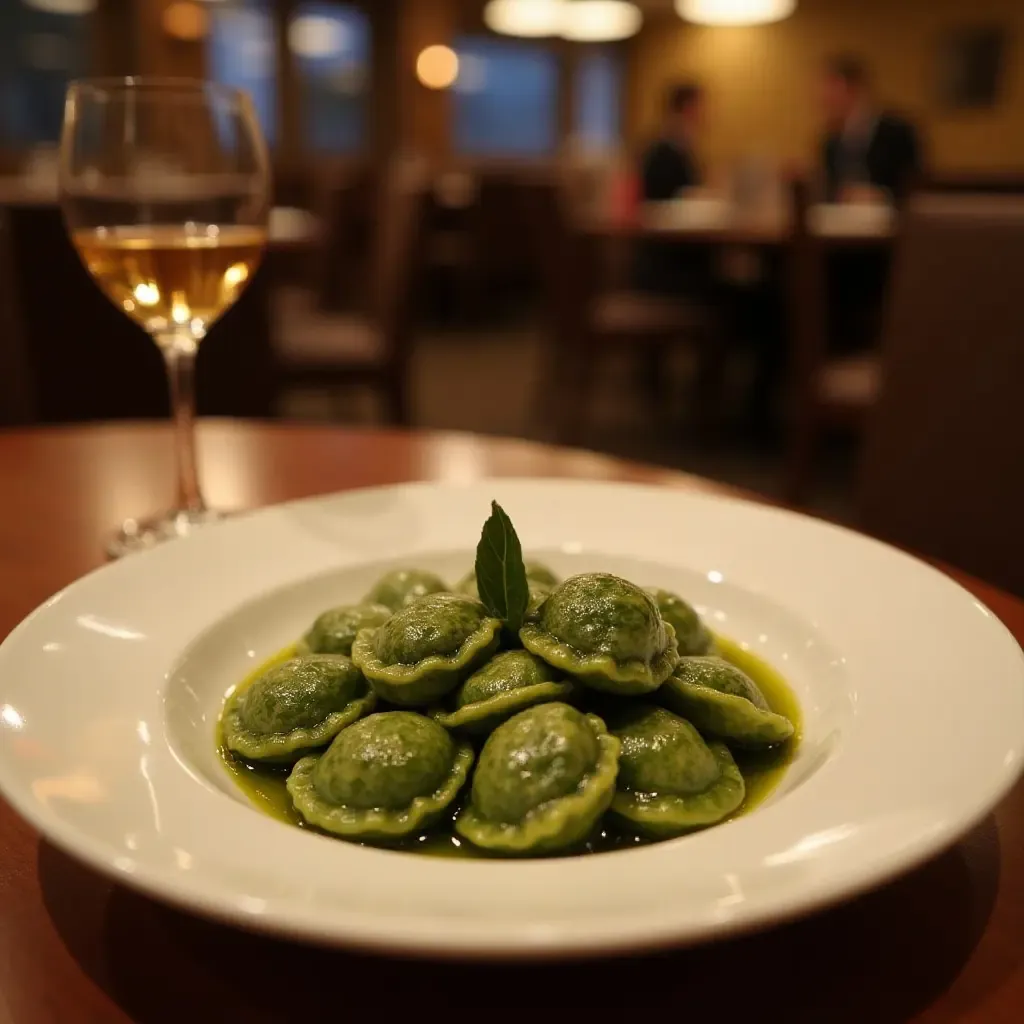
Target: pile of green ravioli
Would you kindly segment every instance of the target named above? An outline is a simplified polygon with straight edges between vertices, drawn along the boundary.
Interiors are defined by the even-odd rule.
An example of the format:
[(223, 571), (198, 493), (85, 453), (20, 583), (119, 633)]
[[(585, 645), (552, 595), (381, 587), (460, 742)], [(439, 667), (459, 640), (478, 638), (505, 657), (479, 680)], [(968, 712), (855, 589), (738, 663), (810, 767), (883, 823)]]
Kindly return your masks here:
[(676, 594), (638, 586), (613, 574), (587, 573), (561, 581), (544, 565), (523, 561), (519, 540), (503, 510), (495, 504), (481, 536), (475, 569), (452, 589), (433, 573), (410, 569), (387, 573), (358, 604), (326, 610), (311, 626), (294, 657), (274, 667), (227, 700), (222, 719), (224, 742), (233, 754), (251, 762), (290, 766), (286, 787), (296, 809), (309, 825), (358, 842), (399, 843), (454, 815), (454, 831), (479, 849), (506, 855), (540, 855), (580, 848), (609, 814), (633, 831), (661, 840), (721, 822), (742, 805), (746, 787), (731, 750), (769, 748), (791, 739), (795, 726), (773, 711), (752, 679), (716, 654), (714, 640), (694, 609)]

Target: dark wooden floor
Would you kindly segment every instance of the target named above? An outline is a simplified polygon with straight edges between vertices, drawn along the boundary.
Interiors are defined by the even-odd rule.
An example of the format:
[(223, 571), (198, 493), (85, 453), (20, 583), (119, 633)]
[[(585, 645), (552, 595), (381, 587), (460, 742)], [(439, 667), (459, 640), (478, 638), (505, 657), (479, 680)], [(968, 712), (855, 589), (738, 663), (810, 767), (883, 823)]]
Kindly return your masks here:
[[(504, 328), (431, 329), (418, 334), (413, 380), (413, 410), (417, 426), (551, 440), (548, 424), (537, 414), (535, 394), (544, 363), (542, 333), (528, 325)], [(672, 427), (656, 423), (647, 405), (638, 366), (626, 357), (604, 368), (592, 429), (587, 432), (586, 447), (625, 457), (686, 470), (769, 495), (780, 493), (782, 477), (782, 451), (780, 445), (738, 436), (726, 425), (721, 438), (714, 445), (700, 444), (685, 422), (689, 374), (685, 355), (670, 367), (680, 422)], [(825, 453), (810, 504), (812, 510), (841, 521), (853, 518), (851, 501), (853, 453), (840, 443)], [(279, 411), (291, 417), (373, 423), (379, 414), (370, 395), (305, 392), (288, 395)], [(733, 367), (731, 392), (741, 394), (745, 367), (740, 363)]]

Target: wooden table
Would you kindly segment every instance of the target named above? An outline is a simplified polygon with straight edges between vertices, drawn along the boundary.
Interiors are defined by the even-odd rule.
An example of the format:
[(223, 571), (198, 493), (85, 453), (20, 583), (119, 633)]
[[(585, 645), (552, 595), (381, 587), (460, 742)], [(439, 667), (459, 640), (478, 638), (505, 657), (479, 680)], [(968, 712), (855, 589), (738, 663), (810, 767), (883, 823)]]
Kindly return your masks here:
[[(733, 1020), (868, 1024), (909, 1021), (1019, 1024), (1024, 1018), (1024, 787), (1020, 787), (958, 845), (907, 877), (842, 907), (766, 933), (713, 946), (632, 960), (543, 966), (447, 965), (396, 961), (292, 945), (199, 920), (120, 887), (80, 865), (41, 839), (0, 801), (0, 1024), (220, 1021), (228, 1023), (351, 1021), (359, 1009), (370, 1008), (379, 1020), (415, 1020), (436, 1008), (446, 1017), (487, 1018), (490, 1011), (519, 1007), (538, 1021), (582, 1019), (616, 1022), (655, 1010), (674, 1021)], [(145, 425), (0, 434), (0, 567), (0, 636), (54, 590), (101, 563), (102, 538), (122, 517), (156, 510), (172, 496), (170, 436), (160, 427)], [(488, 475), (539, 475), (631, 480), (712, 491), (725, 490), (707, 481), (588, 454), (453, 434), (417, 434), (214, 423), (203, 426), (201, 447), (209, 498), (222, 507), (246, 507), (329, 490), (420, 479), (459, 480)], [(1024, 602), (958, 574), (960, 581), (994, 610), (1020, 639), (1024, 639)]]
[[(323, 227), (317, 217), (307, 210), (288, 206), (274, 206), (269, 212), (267, 230), (267, 249), (272, 252), (307, 252), (313, 250), (321, 240)], [(0, 177), (0, 206), (24, 206), (56, 209), (59, 205), (59, 195), (56, 183), (40, 183), (18, 177)]]
[[(789, 246), (797, 237), (796, 223), (791, 215), (773, 216), (732, 216), (673, 220), (640, 207), (640, 213), (632, 220), (598, 217), (581, 220), (577, 226), (580, 231), (594, 238), (658, 241), (706, 246), (777, 249)], [(894, 243), (897, 233), (896, 220), (861, 223), (843, 219), (844, 208), (830, 204), (812, 205), (808, 211), (808, 235), (823, 249), (887, 249)]]

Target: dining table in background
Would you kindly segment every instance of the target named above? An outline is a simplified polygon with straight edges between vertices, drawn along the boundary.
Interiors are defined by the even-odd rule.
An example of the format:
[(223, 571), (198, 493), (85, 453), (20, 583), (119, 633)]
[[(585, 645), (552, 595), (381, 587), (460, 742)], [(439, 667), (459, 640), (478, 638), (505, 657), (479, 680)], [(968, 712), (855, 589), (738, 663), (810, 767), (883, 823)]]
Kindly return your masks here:
[[(270, 252), (291, 253), (302, 253), (314, 249), (322, 240), (322, 224), (315, 214), (305, 209), (291, 206), (273, 206), (269, 212), (267, 245)], [(54, 207), (59, 204), (58, 186), (55, 179), (35, 180), (18, 176), (0, 176), (0, 206), (33, 206)]]
[[(91, 871), (39, 836), (0, 799), (0, 1023), (5, 1024), (106, 1024), (224, 1020), (255, 1024), (330, 1019), (365, 1008), (387, 1020), (415, 1019), (427, 1012), (496, 1016), (513, 1007), (530, 1010), (530, 1019), (564, 1021), (585, 1008), (588, 1021), (616, 1021), (653, 1011), (688, 1019), (891, 1024), (897, 1022), (1017, 1024), (1024, 1019), (1024, 785), (1018, 785), (999, 807), (949, 850), (902, 878), (840, 906), (765, 932), (701, 947), (604, 962), (438, 964), (302, 946), (209, 922), (165, 906)], [(336, 490), (421, 480), (458, 483), (490, 476), (536, 476), (612, 480), (737, 496), (739, 492), (693, 476), (582, 452), (460, 434), (341, 430), (329, 427), (214, 421), (201, 425), (200, 444), (205, 488), (213, 506), (237, 511)], [(103, 563), (103, 541), (121, 519), (158, 510), (169, 502), (172, 452), (169, 429), (152, 424), (0, 432), (0, 637), (54, 592)], [(1020, 641), (1024, 640), (1024, 601), (953, 570), (951, 575), (995, 612)]]
[(724, 246), (778, 249), (791, 245), (804, 232), (826, 251), (838, 249), (885, 249), (891, 247), (897, 237), (898, 219), (894, 210), (882, 204), (809, 203), (802, 212), (794, 212), (794, 204), (750, 210), (739, 208), (725, 201), (703, 199), (695, 200), (684, 199), (642, 204), (628, 217), (600, 213), (579, 217), (577, 229), (594, 240), (660, 241), (707, 246)]

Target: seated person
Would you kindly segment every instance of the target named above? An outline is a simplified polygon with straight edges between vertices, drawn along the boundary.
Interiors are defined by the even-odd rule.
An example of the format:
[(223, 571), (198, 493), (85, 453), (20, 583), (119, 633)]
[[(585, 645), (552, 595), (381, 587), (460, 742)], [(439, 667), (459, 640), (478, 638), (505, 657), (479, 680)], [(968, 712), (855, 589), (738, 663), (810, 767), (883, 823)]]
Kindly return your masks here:
[[(785, 332), (778, 287), (770, 274), (765, 281), (748, 286), (734, 285), (715, 276), (714, 268), (715, 248), (706, 244), (645, 238), (638, 246), (634, 281), (639, 289), (711, 306), (720, 317), (725, 334), (753, 348), (754, 376), (746, 405), (745, 418), (751, 433), (764, 437), (769, 431), (784, 367)], [(641, 197), (644, 202), (669, 201), (704, 185), (704, 176), (696, 150), (705, 115), (705, 93), (697, 82), (672, 85), (666, 96), (662, 134), (647, 150), (641, 166)], [(651, 392), (656, 395), (665, 369), (656, 351), (648, 366), (648, 381)]]
[(885, 193), (897, 206), (906, 199), (922, 169), (922, 150), (917, 130), (908, 120), (893, 112), (878, 109), (873, 97), (869, 75), (863, 63), (854, 56), (838, 56), (827, 61), (822, 84), (822, 93), (826, 125), (826, 133), (822, 143), (821, 159), (827, 201), (837, 202), (854, 195), (864, 186)]
[[(696, 144), (703, 122), (705, 101), (703, 89), (699, 84), (691, 82), (672, 85), (666, 95), (661, 135), (649, 147), (642, 160), (640, 197), (642, 202), (668, 201), (703, 183), (703, 175), (696, 153)], [(638, 248), (634, 282), (642, 290), (672, 295), (693, 294), (707, 283), (708, 261), (705, 255), (684, 244), (647, 239)]]
[(703, 121), (704, 109), (704, 96), (702, 87), (696, 83), (674, 84), (667, 93), (662, 134), (647, 150), (642, 163), (642, 197), (644, 201), (661, 201), (676, 198), (683, 191), (700, 185), (703, 177), (696, 155), (695, 146)]
[[(826, 132), (820, 149), (826, 201), (835, 202), (849, 201), (877, 193), (898, 206), (906, 201), (922, 171), (922, 147), (917, 130), (908, 120), (895, 113), (881, 110), (875, 102), (867, 69), (857, 57), (839, 56), (827, 61), (821, 86)], [(889, 253), (881, 251), (832, 252), (828, 259), (830, 346), (842, 352), (869, 347), (878, 335), (889, 273)]]

